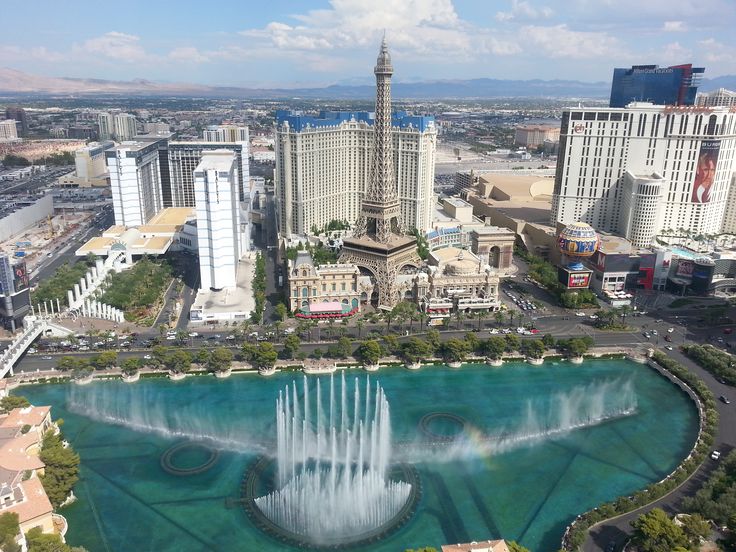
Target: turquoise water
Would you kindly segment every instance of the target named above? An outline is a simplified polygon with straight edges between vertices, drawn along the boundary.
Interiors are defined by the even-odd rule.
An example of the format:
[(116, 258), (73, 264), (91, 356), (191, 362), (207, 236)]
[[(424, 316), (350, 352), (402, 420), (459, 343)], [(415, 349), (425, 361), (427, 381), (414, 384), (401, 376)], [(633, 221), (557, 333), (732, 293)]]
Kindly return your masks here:
[[(384, 552), (493, 538), (515, 539), (536, 552), (557, 550), (565, 525), (579, 513), (606, 500), (639, 489), (669, 473), (687, 453), (697, 434), (696, 408), (681, 391), (647, 367), (622, 360), (601, 360), (577, 366), (566, 363), (536, 367), (519, 363), (496, 368), (473, 364), (458, 370), (431, 366), (414, 373), (401, 368), (383, 369), (376, 376), (390, 401), (395, 456), (416, 466), (423, 484), (418, 512), (406, 526), (369, 549)], [(272, 449), (277, 391), (300, 375), (279, 374), (269, 379), (247, 374), (223, 380), (207, 377), (188, 378), (180, 383), (155, 378), (132, 384), (101, 382), (87, 386), (49, 385), (19, 389), (36, 405), (51, 404), (53, 417), (64, 417), (64, 433), (82, 457), (81, 478), (74, 491), (80, 500), (62, 511), (71, 525), (66, 540), (94, 552), (115, 551), (285, 550), (284, 546), (255, 529), (236, 500), (244, 472), (258, 454)], [(186, 474), (167, 472), (161, 461), (167, 450), (200, 434), (214, 437), (219, 455), (199, 446), (183, 447), (168, 455), (171, 464)], [(365, 378), (364, 372), (350, 371), (347, 378)], [(440, 444), (429, 448), (421, 440), (432, 438)], [(210, 465), (198, 474), (196, 467), (205, 464)]]

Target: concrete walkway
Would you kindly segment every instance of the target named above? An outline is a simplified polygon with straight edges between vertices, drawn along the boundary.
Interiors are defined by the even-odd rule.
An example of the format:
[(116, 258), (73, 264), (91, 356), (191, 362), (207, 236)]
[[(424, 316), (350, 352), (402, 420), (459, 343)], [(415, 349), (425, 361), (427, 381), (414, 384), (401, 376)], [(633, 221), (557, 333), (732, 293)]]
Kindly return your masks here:
[[(584, 552), (604, 551), (609, 542), (615, 541), (617, 550), (621, 550), (624, 544), (632, 534), (631, 522), (643, 514), (656, 507), (662, 509), (670, 515), (678, 514), (682, 499), (695, 494), (703, 485), (712, 471), (718, 466), (718, 462), (708, 458), (692, 476), (679, 488), (652, 504), (595, 526), (591, 529), (582, 548)], [(725, 455), (736, 446), (736, 408), (716, 400), (719, 416), (719, 426), (713, 449), (719, 450)], [(667, 351), (668, 355), (694, 373), (705, 382), (716, 398), (722, 395), (734, 395), (734, 388), (719, 383), (714, 377), (677, 350)]]

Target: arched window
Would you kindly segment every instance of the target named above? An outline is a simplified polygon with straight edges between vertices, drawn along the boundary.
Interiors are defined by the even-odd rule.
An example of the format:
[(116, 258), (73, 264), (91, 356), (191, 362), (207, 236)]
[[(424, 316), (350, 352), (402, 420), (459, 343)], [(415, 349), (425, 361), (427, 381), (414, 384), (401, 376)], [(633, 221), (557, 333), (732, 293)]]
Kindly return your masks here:
[(309, 291), (307, 287), (304, 287), (302, 290), (302, 296), (303, 298), (307, 298), (309, 295)]

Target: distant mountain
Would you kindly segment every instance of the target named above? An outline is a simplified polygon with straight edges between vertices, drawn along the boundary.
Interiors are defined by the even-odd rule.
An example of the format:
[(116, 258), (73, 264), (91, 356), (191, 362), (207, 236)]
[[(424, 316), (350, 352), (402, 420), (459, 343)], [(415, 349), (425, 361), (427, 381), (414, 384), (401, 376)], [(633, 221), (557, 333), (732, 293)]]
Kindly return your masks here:
[[(129, 81), (115, 81), (96, 79), (62, 78), (38, 76), (7, 68), (0, 68), (0, 95), (93, 96), (166, 96), (256, 99), (260, 98), (347, 99), (353, 100), (374, 98), (375, 87), (364, 79), (350, 79), (334, 85), (320, 88), (296, 88), (292, 89), (210, 86), (186, 83), (163, 83), (140, 79)], [(588, 82), (561, 80), (512, 80), (480, 78), (467, 80), (445, 80), (410, 82), (395, 82), (392, 88), (393, 97), (399, 99), (483, 99), (513, 97), (540, 98), (608, 98), (610, 93), (610, 82)], [(736, 75), (703, 80), (701, 90), (708, 91), (723, 87), (736, 90)]]
[(725, 88), (732, 91), (736, 91), (736, 75), (725, 75), (727, 76), (722, 76), (711, 79), (703, 79), (702, 83), (699, 87), (699, 91), (704, 92), (710, 92), (721, 88)]
[[(114, 81), (95, 79), (44, 77), (6, 68), (0, 68), (0, 94), (11, 95), (19, 94), (38, 95), (86, 95), (167, 96), (228, 97), (251, 98), (368, 99), (374, 98), (375, 90), (373, 85), (360, 80), (318, 88), (275, 89), (199, 85), (184, 83), (162, 83), (139, 79), (131, 81)], [(587, 83), (576, 81), (474, 79), (470, 80), (445, 80), (418, 82), (395, 83), (392, 90), (394, 98), (440, 99), (445, 98), (548, 97), (607, 97), (609, 92), (607, 83)]]

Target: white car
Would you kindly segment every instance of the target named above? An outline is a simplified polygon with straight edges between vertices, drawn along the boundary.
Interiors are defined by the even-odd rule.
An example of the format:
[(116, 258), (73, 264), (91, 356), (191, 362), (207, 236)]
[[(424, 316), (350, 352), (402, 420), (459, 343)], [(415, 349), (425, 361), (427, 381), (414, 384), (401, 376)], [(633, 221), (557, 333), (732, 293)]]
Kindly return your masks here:
[(655, 329), (653, 329), (651, 333), (653, 334), (651, 335), (658, 336), (658, 331)]
[(499, 330), (495, 328), (494, 328), (490, 330), (490, 334), (495, 334), (493, 335), (499, 334)]
[(595, 320), (599, 318), (597, 315), (593, 314), (592, 314), (588, 317), (591, 319)]
[(152, 358), (153, 357), (149, 354), (147, 354), (142, 357), (146, 360), (151, 360)]
[(580, 317), (584, 317), (587, 315), (583, 312), (577, 312), (575, 315), (575, 316)]
[(166, 340), (170, 340), (171, 341), (176, 340), (176, 336), (174, 335), (167, 335)]
[(674, 332), (674, 328), (672, 327), (670, 327), (667, 331), (668, 333), (672, 333)]
[(199, 333), (197, 332), (191, 332), (187, 335), (189, 335), (189, 337), (194, 338), (199, 337)]
[(714, 460), (719, 460), (719, 459), (721, 455), (720, 451), (714, 450), (711, 454), (711, 458)]
[(500, 331), (504, 334), (510, 334), (511, 332), (511, 330), (507, 328), (505, 328)]
[(674, 350), (673, 349), (673, 347), (668, 345), (664, 347), (666, 348), (666, 349), (670, 351)]

